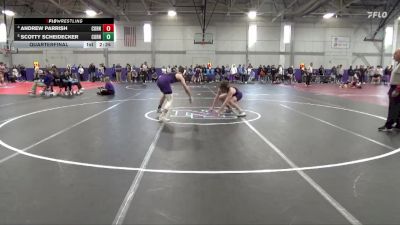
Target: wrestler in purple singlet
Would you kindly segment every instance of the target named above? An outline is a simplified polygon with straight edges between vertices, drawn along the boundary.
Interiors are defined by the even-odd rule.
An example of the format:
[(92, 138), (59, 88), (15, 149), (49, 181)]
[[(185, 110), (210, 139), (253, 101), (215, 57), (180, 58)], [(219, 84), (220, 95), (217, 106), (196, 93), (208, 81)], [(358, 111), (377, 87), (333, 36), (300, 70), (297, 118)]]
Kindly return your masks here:
[(171, 82), (172, 83), (177, 82), (177, 80), (175, 74), (176, 73), (170, 73), (168, 74), (164, 74), (160, 75), (157, 81), (157, 85), (162, 93), (165, 94), (172, 94)]
[(237, 101), (240, 101), (243, 95), (242, 92), (239, 91), (238, 88), (234, 87), (232, 87), (236, 90), (235, 94), (231, 95), (235, 97), (236, 97)]

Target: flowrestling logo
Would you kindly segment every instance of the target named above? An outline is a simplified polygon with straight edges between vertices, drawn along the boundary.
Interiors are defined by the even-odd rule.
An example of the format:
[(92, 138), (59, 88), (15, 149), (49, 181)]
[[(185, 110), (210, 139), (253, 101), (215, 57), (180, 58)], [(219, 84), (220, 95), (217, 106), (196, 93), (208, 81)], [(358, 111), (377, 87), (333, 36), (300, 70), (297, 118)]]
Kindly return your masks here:
[(382, 12), (374, 11), (368, 11), (367, 14), (368, 12), (368, 16), (369, 20), (371, 17), (372, 19), (377, 18), (381, 19), (382, 18), (386, 18), (388, 14), (386, 11)]

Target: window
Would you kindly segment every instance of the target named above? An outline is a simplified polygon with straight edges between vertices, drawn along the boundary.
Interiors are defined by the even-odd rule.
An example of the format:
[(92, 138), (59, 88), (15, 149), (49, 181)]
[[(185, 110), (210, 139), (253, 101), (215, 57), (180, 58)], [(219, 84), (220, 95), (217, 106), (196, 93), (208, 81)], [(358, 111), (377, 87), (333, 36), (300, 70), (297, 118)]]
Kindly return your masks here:
[(291, 25), (284, 25), (284, 32), (283, 43), (285, 44), (289, 44), (291, 40)]
[(1, 23), (0, 26), (0, 42), (6, 42), (7, 40), (7, 32), (6, 25), (3, 23)]
[(144, 24), (143, 28), (144, 34), (144, 42), (151, 42), (151, 24), (145, 23), (147, 24)]
[(387, 28), (386, 26), (385, 33), (384, 46), (387, 47), (391, 45), (392, 45), (393, 37), (393, 28), (392, 26), (388, 26)]
[(248, 39), (248, 43), (249, 47), (253, 46), (256, 43), (257, 39), (257, 25), (251, 25), (249, 26)]

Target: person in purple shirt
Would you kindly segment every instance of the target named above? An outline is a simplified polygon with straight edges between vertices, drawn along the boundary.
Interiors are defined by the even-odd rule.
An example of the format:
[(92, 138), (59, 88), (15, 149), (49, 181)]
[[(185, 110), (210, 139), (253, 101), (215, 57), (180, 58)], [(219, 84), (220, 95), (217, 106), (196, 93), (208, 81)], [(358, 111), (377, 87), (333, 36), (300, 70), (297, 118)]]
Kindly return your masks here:
[(173, 73), (161, 74), (158, 79), (157, 81), (157, 85), (162, 93), (162, 97), (161, 97), (157, 112), (162, 114), (158, 117), (160, 122), (165, 122), (169, 121), (169, 112), (172, 105), (173, 98), (172, 97), (172, 92), (171, 83), (180, 82), (189, 98), (189, 102), (191, 103), (192, 102), (191, 93), (189, 88), (186, 84), (183, 74), (185, 69), (181, 66), (180, 66), (177, 73)]
[(99, 95), (113, 95), (115, 94), (115, 90), (114, 87), (110, 81), (110, 79), (107, 75), (107, 77), (105, 77), (105, 87), (99, 87), (99, 92), (96, 93)]
[(46, 86), (46, 90), (50, 91), (53, 95), (54, 92), (53, 90), (54, 80), (54, 76), (49, 72), (51, 71), (46, 70), (46, 74), (44, 78), (44, 83)]
[(217, 101), (219, 100), (223, 103), (218, 111), (219, 116), (225, 109), (226, 106), (227, 108), (228, 109), (224, 112), (232, 112), (232, 108), (233, 108), (237, 109), (239, 113), (236, 115), (239, 117), (245, 117), (246, 113), (242, 110), (238, 104), (238, 102), (242, 99), (243, 95), (242, 92), (240, 92), (238, 88), (229, 85), (228, 81), (223, 81), (220, 85), (220, 86), (212, 104), (210, 108), (211, 111), (213, 111)]

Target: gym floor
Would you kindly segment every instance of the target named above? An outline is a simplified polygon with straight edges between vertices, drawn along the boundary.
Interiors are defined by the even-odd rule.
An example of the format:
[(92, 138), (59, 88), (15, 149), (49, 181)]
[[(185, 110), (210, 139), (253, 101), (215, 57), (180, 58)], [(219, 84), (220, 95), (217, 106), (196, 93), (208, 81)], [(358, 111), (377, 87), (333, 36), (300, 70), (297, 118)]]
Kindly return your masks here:
[(181, 86), (174, 86), (174, 100), (170, 123), (160, 123), (156, 121), (160, 93), (154, 83), (143, 85), (115, 84), (118, 93), (113, 97), (97, 96), (94, 89), (88, 90), (81, 96), (65, 97), (31, 97), (24, 95), (0, 95), (0, 224), (400, 224), (400, 181), (399, 130), (388, 133), (377, 132), (377, 128), (385, 122), (387, 111), (386, 86), (367, 86), (363, 89), (340, 89), (334, 85), (316, 85), (306, 88), (301, 84), (290, 86), (275, 86), (258, 84), (236, 85), (245, 95), (240, 104), (248, 114), (243, 120), (230, 113), (219, 119), (206, 111), (212, 102), (217, 84), (191, 85), (194, 100), (191, 106)]

